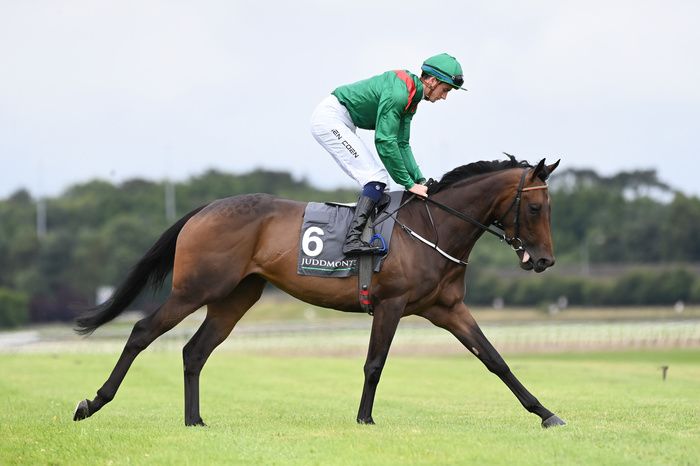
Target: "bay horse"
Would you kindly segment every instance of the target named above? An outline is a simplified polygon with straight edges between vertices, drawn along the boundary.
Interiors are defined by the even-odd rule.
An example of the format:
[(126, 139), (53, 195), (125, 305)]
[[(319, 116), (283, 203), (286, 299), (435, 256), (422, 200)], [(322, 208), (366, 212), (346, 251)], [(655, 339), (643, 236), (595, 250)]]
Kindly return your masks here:
[[(156, 311), (136, 323), (113, 370), (93, 400), (81, 400), (74, 413), (74, 421), (86, 419), (111, 402), (135, 358), (156, 339), (199, 308), (208, 307), (202, 325), (183, 348), (184, 376), (184, 419), (186, 426), (205, 425), (199, 410), (199, 375), (211, 352), (226, 339), (238, 321), (260, 297), (266, 282), (309, 304), (349, 312), (361, 312), (357, 291), (358, 276), (339, 278), (304, 276), (296, 274), (302, 219), (306, 204), (262, 194), (250, 194), (221, 199), (191, 212), (169, 227), (133, 268), (108, 301), (77, 318), (77, 332), (87, 334), (119, 315), (147, 285), (160, 286), (172, 270), (172, 289), (167, 299)], [(508, 160), (472, 163), (451, 170), (429, 188), (429, 198), (412, 198), (398, 210), (390, 250), (381, 270), (372, 278), (373, 317), (369, 346), (364, 369), (364, 384), (356, 422), (373, 425), (372, 409), (377, 387), (400, 318), (415, 314), (450, 332), (513, 392), (524, 408), (540, 417), (543, 428), (566, 423), (547, 409), (521, 384), (481, 330), (464, 301), (466, 261), (477, 239), (495, 223), (503, 229), (503, 238), (514, 247), (521, 268), (541, 272), (555, 263), (550, 227), (550, 201), (545, 180), (558, 164), (546, 165), (544, 159), (535, 167), (512, 157)]]

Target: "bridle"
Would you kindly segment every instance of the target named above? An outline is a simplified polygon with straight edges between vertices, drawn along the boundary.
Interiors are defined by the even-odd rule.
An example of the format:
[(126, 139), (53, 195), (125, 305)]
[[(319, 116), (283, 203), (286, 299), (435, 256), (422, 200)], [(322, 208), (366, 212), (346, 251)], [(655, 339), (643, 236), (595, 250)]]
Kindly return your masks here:
[[(408, 233), (430, 246), (442, 255), (453, 262), (466, 266), (467, 262), (450, 255), (438, 247), (437, 230), (427, 205), (431, 204), (458, 218), (475, 226), (480, 229), (493, 235), (509, 245), (516, 252), (525, 250), (524, 243), (520, 237), (520, 209), (523, 192), (549, 188), (547, 184), (529, 187), (524, 187), (526, 176), (530, 170), (524, 169), (519, 182), (516, 194), (509, 207), (500, 219), (494, 221), (489, 225), (485, 225), (472, 217), (461, 212), (429, 197), (419, 197), (414, 194), (405, 201), (395, 210), (382, 219), (378, 220), (374, 224), (380, 223), (390, 216), (394, 217), (395, 221)], [(395, 214), (400, 209), (415, 198), (425, 201), (426, 210), (437, 239), (434, 243), (427, 240), (399, 221)], [(515, 207), (514, 234), (511, 238), (506, 235), (503, 220)]]
[[(499, 235), (502, 239), (512, 247), (515, 252), (524, 250), (524, 244), (520, 237), (520, 208), (523, 192), (549, 188), (547, 184), (523, 188), (526, 176), (529, 170), (525, 169), (521, 176), (515, 197), (510, 206), (506, 211), (501, 218), (491, 223), (503, 231), (504, 231), (504, 235)], [(514, 231), (514, 236), (510, 238), (506, 237), (503, 221), (513, 208), (515, 208)]]

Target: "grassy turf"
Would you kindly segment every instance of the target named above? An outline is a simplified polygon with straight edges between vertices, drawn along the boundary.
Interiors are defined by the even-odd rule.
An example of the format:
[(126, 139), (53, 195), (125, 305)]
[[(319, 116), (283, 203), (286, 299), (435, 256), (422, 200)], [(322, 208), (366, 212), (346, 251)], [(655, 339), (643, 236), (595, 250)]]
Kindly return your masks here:
[[(517, 376), (548, 407), (570, 423), (563, 428), (542, 430), (537, 417), (524, 411), (505, 386), (471, 357), (390, 357), (380, 385), (374, 411), (376, 426), (358, 426), (354, 421), (362, 383), (362, 360), (357, 358), (269, 357), (214, 353), (202, 374), (202, 414), (209, 428), (185, 428), (183, 422), (181, 361), (179, 353), (149, 351), (137, 358), (116, 399), (93, 417), (75, 424), (70, 418), (78, 400), (94, 395), (116, 360), (116, 354), (0, 354), (0, 464), (506, 464), (698, 464), (700, 457), (700, 350), (655, 352), (599, 353), (511, 356), (506, 359)], [(660, 365), (670, 365), (668, 381), (662, 382)]]

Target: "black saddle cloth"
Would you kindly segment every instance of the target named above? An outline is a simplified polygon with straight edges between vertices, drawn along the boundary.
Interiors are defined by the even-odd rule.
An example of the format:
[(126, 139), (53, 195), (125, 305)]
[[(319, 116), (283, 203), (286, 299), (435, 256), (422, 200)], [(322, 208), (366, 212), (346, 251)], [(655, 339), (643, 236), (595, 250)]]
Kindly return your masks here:
[[(357, 256), (345, 256), (342, 252), (342, 248), (350, 222), (354, 212), (354, 204), (328, 203), (322, 203), (310, 202), (306, 207), (300, 235), (297, 273), (301, 275), (336, 277), (347, 277), (357, 274), (358, 265)], [(395, 222), (393, 217), (384, 215), (397, 209), (403, 197), (404, 191), (395, 191), (384, 195), (378, 206), (376, 218), (385, 219), (375, 227), (375, 238), (372, 245), (382, 245), (382, 240), (388, 254), (393, 228)], [(386, 254), (375, 255), (374, 271), (378, 273)]]

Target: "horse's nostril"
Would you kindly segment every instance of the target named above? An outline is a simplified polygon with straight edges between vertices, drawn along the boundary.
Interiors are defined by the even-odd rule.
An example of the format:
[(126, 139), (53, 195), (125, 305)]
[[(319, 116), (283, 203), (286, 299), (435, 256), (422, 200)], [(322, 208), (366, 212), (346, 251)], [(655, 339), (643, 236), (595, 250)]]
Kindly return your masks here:
[(554, 264), (554, 259), (542, 258), (537, 261), (537, 266), (542, 269), (550, 267)]

